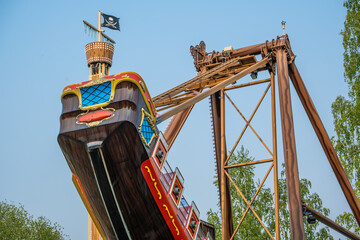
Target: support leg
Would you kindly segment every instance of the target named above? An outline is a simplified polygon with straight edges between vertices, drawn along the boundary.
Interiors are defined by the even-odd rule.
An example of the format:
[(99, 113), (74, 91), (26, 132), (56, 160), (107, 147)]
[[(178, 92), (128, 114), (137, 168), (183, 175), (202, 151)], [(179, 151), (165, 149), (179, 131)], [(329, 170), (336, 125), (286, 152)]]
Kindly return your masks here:
[(272, 125), (273, 147), (273, 152), (274, 174), (274, 192), (275, 214), (275, 228), (276, 240), (280, 240), (280, 229), (279, 206), (279, 202), (278, 181), (278, 169), (277, 148), (277, 143), (276, 122), (276, 112), (275, 91), (275, 82), (274, 73), (270, 71), (271, 79), (271, 94), (272, 116)]
[(299, 177), (296, 150), (294, 130), (292, 110), (290, 93), (287, 57), (285, 49), (279, 49), (276, 53), (277, 70), (278, 74), (279, 95), (283, 142), (286, 176), (288, 203), (290, 219), (291, 237), (292, 240), (301, 240), (305, 239), (303, 219), (302, 206), (300, 191)]
[(218, 177), (219, 189), (221, 207), (222, 225), (222, 240), (229, 240), (233, 232), (232, 212), (231, 207), (231, 201), (230, 194), (229, 181), (224, 173), (224, 162), (227, 156), (226, 144), (225, 133), (225, 109), (224, 98), (223, 94), (219, 91), (211, 96), (211, 106), (213, 122), (214, 140), (216, 156), (216, 160)]
[(291, 79), (304, 108), (315, 131), (331, 166), (336, 177), (344, 194), (353, 213), (356, 219), (359, 226), (360, 226), (360, 204), (348, 179), (335, 150), (328, 135), (324, 126), (307, 90), (298, 70), (294, 62), (289, 65), (290, 75)]

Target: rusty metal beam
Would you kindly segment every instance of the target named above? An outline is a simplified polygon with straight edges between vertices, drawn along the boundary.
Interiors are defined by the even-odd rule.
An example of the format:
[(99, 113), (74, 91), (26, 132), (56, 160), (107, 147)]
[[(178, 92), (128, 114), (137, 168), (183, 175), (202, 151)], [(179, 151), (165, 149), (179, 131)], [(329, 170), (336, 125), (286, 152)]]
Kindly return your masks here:
[(178, 135), (186, 121), (194, 106), (195, 105), (193, 105), (188, 108), (180, 112), (174, 116), (171, 120), (164, 133), (164, 136), (168, 144), (168, 151), (169, 151)]
[(325, 216), (305, 204), (302, 205), (305, 207), (305, 211), (307, 211), (311, 213), (317, 220), (328, 226), (341, 234), (351, 239), (356, 240), (360, 240), (360, 237), (348, 230), (341, 226)]
[[(256, 198), (258, 194), (266, 180), (270, 172), (274, 165), (275, 164), (272, 164), (265, 175), (261, 183), (257, 189), (257, 190), (251, 200), (248, 206), (243, 214), (243, 215), (236, 228), (231, 238), (232, 239), (233, 239), (243, 221), (249, 210), (251, 205), (252, 205)], [(272, 239), (274, 238), (271, 235)]]
[(226, 91), (235, 89), (244, 87), (251, 86), (259, 84), (265, 83), (270, 81), (270, 79), (262, 79), (264, 80), (260, 80), (246, 83), (233, 86), (227, 87), (224, 89)]
[[(259, 140), (264, 146), (270, 154), (270, 155), (274, 155), (273, 154), (270, 150), (266, 144), (259, 135), (256, 131), (252, 126), (250, 123), (250, 121), (248, 121), (242, 113), (231, 99), (226, 93), (225, 91), (224, 93), (225, 95), (236, 110), (246, 123), (246, 126), (249, 126), (253, 132)], [(269, 84), (268, 89), (270, 86)]]
[[(193, 97), (193, 94), (189, 93), (187, 93), (182, 96), (175, 96), (174, 98), (170, 99), (165, 99), (154, 104), (157, 111), (158, 112), (163, 110), (167, 107), (171, 107), (178, 105)], [(164, 107), (165, 105), (166, 107)]]
[[(220, 92), (211, 95), (211, 110), (212, 116), (214, 144), (215, 152), (216, 163), (218, 180), (218, 187), (219, 187), (218, 191), (220, 196), (221, 190), (220, 184), (221, 180), (221, 126), (222, 124), (220, 116), (221, 116), (221, 110), (222, 106), (220, 102)], [(224, 196), (226, 204), (225, 206), (224, 213), (222, 213), (227, 220), (228, 224), (227, 229), (226, 227), (229, 236), (232, 234), (233, 230), (232, 211), (231, 206), (230, 187), (229, 182), (227, 178), (225, 178), (225, 196)], [(224, 139), (225, 143), (225, 157), (227, 157), (226, 143), (226, 139)]]
[(324, 126), (308, 92), (297, 68), (293, 61), (289, 66), (289, 70), (291, 79), (305, 110), (326, 155), (336, 177), (358, 224), (360, 227), (360, 204), (348, 179), (335, 150), (328, 135)]
[(168, 148), (167, 150), (169, 151), (178, 135), (183, 126), (192, 110), (194, 106), (195, 105), (193, 105), (188, 108), (177, 114), (172, 118), (169, 124), (164, 133), (164, 136), (168, 144)]
[(226, 166), (230, 158), (237, 146), (243, 136), (254, 116), (259, 108), (265, 97), (270, 87), (270, 84), (265, 90), (261, 98), (258, 103), (249, 119), (246, 123), (246, 124), (237, 140), (236, 141), (230, 153), (225, 162), (225, 164)]
[(231, 203), (231, 198), (230, 193), (229, 182), (225, 175), (224, 163), (226, 158), (227, 152), (226, 148), (225, 125), (225, 105), (224, 92), (222, 89), (218, 95), (219, 97), (218, 101), (215, 97), (215, 103), (214, 107), (220, 107), (214, 109), (218, 115), (219, 112), (219, 119), (217, 119), (217, 123), (214, 127), (220, 127), (220, 129), (216, 129), (218, 134), (216, 140), (218, 144), (218, 148), (215, 148), (221, 150), (215, 155), (219, 156), (219, 160), (217, 157), (217, 164), (219, 168), (218, 175), (219, 180), (220, 200), (221, 213), (222, 231), (222, 239), (227, 240), (229, 239), (233, 232), (233, 225)]
[(248, 55), (257, 55), (263, 53), (264, 50), (269, 51), (270, 51), (275, 47), (282, 46), (286, 47), (285, 46), (289, 49), (291, 49), (289, 40), (287, 35), (283, 36), (285, 37), (279, 37), (275, 40), (270, 41), (266, 41), (265, 43), (258, 44), (250, 46), (237, 49), (233, 50), (232, 56), (236, 57), (240, 57)]
[(252, 66), (248, 68), (243, 70), (237, 74), (230, 78), (214, 86), (208, 90), (197, 95), (176, 107), (168, 111), (157, 117), (157, 124), (167, 119), (181, 111), (213, 94), (218, 91), (222, 89), (243, 77), (259, 68), (263, 67), (264, 66), (269, 62), (269, 58), (265, 58), (263, 59)]
[(203, 80), (215, 75), (216, 74), (237, 63), (238, 59), (235, 58), (231, 60), (208, 71), (197, 76), (192, 79), (169, 90), (156, 96), (152, 99), (154, 103), (156, 103), (161, 100), (166, 98), (170, 98), (185, 90), (189, 87), (190, 87), (194, 84), (201, 82)]
[(239, 167), (253, 165), (264, 163), (271, 162), (274, 160), (271, 158), (270, 159), (266, 159), (260, 160), (249, 162), (241, 163), (239, 164), (227, 165), (223, 168), (228, 169)]
[(277, 142), (276, 121), (276, 112), (275, 91), (275, 80), (274, 73), (270, 71), (271, 87), (271, 95), (272, 127), (272, 131), (273, 153), (274, 175), (274, 190), (275, 220), (275, 228), (276, 240), (280, 240), (280, 225), (279, 206), (279, 200), (278, 179), (278, 168), (277, 147)]
[[(213, 133), (214, 147), (215, 152), (216, 164), (218, 176), (218, 183), (220, 183), (220, 173), (221, 167), (220, 168), (221, 159), (221, 155), (220, 157), (221, 151), (221, 139), (221, 130), (220, 111), (221, 107), (220, 106), (220, 91), (210, 96), (211, 112)], [(219, 194), (220, 192), (220, 184), (219, 186)]]
[[(190, 50), (194, 58), (194, 62), (195, 68), (199, 71), (206, 71), (209, 66), (213, 66), (221, 63), (224, 59), (228, 58), (232, 58), (243, 57), (250, 55), (257, 55), (261, 54), (264, 57), (268, 55), (268, 53), (272, 51), (278, 47), (282, 47), (288, 50), (287, 51), (292, 59), (294, 56), (291, 49), (290, 42), (287, 35), (275, 38), (271, 41), (267, 41), (263, 43), (250, 46), (233, 50), (229, 55), (225, 55), (221, 52), (206, 52), (205, 49), (205, 45), (202, 41), (200, 48), (204, 48), (204, 49), (200, 50), (196, 50), (196, 47)], [(201, 55), (201, 58), (198, 57)]]
[(298, 168), (296, 152), (295, 138), (293, 120), (291, 101), (288, 71), (287, 53), (286, 53), (285, 49), (279, 49), (276, 53), (276, 57), (278, 77), (279, 92), (280, 108), (282, 128), (283, 144), (284, 155), (286, 175), (288, 202), (289, 214), (290, 218), (291, 238), (293, 240), (301, 240), (305, 239), (303, 220), (302, 205), (300, 192), (300, 188)]
[[(229, 179), (237, 191), (244, 201), (248, 206), (260, 223), (271, 238), (271, 239), (275, 239), (273, 237), (261, 219), (255, 211), (251, 206), (251, 205), (240, 190), (238, 186), (236, 185), (234, 181), (227, 172), (228, 171), (224, 171), (225, 174), (228, 179), (229, 177)], [(273, 164), (272, 163), (268, 172), (269, 174), (269, 172), (273, 166)], [(266, 176), (267, 177), (268, 173)]]

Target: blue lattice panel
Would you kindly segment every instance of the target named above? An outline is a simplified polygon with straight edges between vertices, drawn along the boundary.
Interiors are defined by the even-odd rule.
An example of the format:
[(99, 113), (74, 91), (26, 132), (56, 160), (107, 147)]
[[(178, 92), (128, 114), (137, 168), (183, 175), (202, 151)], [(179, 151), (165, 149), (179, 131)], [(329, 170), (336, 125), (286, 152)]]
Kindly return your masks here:
[(110, 100), (111, 92), (111, 83), (110, 81), (104, 83), (87, 87), (82, 88), (80, 89), (81, 93), (82, 103), (82, 107), (86, 107), (90, 106), (107, 102)]
[(143, 136), (147, 144), (149, 144), (150, 143), (152, 138), (154, 134), (154, 132), (149, 123), (146, 117), (147, 116), (143, 116), (143, 120), (141, 128), (141, 133)]

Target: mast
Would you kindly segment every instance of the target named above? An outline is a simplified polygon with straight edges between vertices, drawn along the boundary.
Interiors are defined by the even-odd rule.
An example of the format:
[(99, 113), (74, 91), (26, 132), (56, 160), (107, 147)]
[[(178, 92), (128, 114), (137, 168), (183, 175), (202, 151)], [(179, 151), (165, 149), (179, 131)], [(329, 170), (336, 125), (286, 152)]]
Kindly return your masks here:
[[(92, 30), (98, 32), (98, 42), (94, 42), (90, 43), (85, 46), (85, 50), (87, 59), (87, 63), (89, 68), (89, 80), (93, 80), (109, 75), (109, 70), (112, 64), (112, 60), (114, 51), (114, 47), (115, 41), (111, 39), (111, 38), (104, 34), (105, 31), (101, 29), (101, 11), (98, 11), (98, 28), (96, 28), (85, 20), (83, 20), (84, 24)], [(103, 240), (102, 236), (89, 213), (88, 218), (88, 240)], [(101, 40), (102, 36), (111, 43), (103, 42)]]
[[(98, 41), (90, 43), (85, 46), (85, 50), (87, 59), (87, 63), (89, 68), (89, 80), (92, 80), (104, 77), (109, 75), (109, 70), (112, 64), (112, 60), (114, 51), (114, 47), (115, 41), (111, 39), (111, 38), (104, 34), (105, 31), (101, 29), (101, 16), (102, 14), (100, 10), (98, 13), (98, 29), (86, 21), (83, 21), (86, 26), (92, 31), (96, 31), (98, 34)], [(101, 42), (102, 37), (109, 42)]]
[(101, 35), (102, 31), (103, 31), (105, 30), (101, 30), (101, 11), (99, 11), (98, 14), (98, 42), (101, 42)]

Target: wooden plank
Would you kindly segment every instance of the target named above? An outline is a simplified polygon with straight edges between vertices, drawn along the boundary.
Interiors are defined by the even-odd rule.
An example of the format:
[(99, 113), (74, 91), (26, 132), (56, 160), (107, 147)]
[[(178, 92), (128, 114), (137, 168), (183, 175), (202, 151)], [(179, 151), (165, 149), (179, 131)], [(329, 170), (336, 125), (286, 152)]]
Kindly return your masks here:
[(283, 144), (284, 155), (286, 175), (288, 202), (290, 220), (291, 238), (293, 240), (301, 240), (305, 239), (301, 198), (298, 168), (297, 161), (295, 139), (293, 120), (289, 82), (287, 58), (287, 55), (284, 49), (279, 49), (276, 53), (276, 57), (278, 77), (279, 92), (280, 108), (282, 128)]

